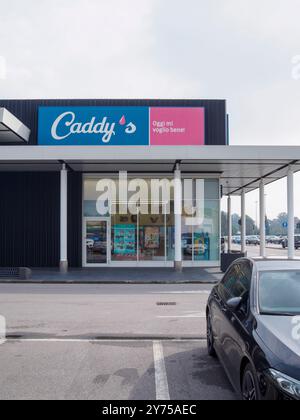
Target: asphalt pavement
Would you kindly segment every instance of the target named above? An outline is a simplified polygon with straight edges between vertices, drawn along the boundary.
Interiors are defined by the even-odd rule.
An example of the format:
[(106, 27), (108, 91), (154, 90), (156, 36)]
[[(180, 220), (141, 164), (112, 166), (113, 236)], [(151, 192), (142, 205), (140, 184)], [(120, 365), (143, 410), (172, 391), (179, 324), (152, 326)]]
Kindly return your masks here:
[(205, 337), (205, 306), (211, 286), (207, 285), (28, 285), (1, 284), (0, 289), (0, 314), (6, 318), (8, 339), (0, 348), (0, 399), (89, 399), (104, 400), (117, 399), (128, 400), (151, 399), (190, 400), (228, 400), (237, 398), (221, 366), (207, 355)]
[(1, 284), (0, 289), (0, 313), (6, 317), (8, 335), (23, 338), (30, 337), (41, 338), (56, 337), (75, 338), (79, 337), (90, 338), (145, 338), (149, 337), (166, 338), (203, 338), (205, 334), (205, 306), (211, 286), (207, 285), (82, 285), (70, 284), (63, 285)]

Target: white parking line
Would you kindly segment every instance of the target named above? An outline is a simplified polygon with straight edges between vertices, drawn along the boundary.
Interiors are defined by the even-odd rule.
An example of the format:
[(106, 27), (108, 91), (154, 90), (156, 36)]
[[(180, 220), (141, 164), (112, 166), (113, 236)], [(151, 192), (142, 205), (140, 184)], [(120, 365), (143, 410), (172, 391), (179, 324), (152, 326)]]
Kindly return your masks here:
[(160, 341), (153, 341), (153, 347), (154, 363), (155, 373), (156, 395), (156, 400), (170, 400), (169, 388), (168, 383), (164, 357), (162, 342)]
[(207, 317), (204, 315), (175, 315), (173, 316), (157, 316), (156, 318), (162, 319), (173, 318), (201, 318), (203, 319)]
[(151, 292), (151, 294), (161, 294), (159, 295), (177, 294), (181, 295), (188, 294), (195, 294), (206, 295), (210, 295), (211, 291), (205, 290), (201, 291), (167, 291), (155, 292)]
[(168, 318), (206, 318), (206, 314), (202, 312), (196, 311), (183, 311), (183, 313), (179, 315), (159, 315), (155, 317), (158, 318), (163, 318), (161, 319)]

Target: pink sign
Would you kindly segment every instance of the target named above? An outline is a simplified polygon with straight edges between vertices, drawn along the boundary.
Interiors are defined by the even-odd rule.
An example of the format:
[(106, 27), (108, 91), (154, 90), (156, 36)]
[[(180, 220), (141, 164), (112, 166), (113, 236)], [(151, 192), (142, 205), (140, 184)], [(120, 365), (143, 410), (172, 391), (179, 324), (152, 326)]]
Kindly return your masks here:
[(205, 113), (204, 108), (173, 108), (150, 108), (150, 146), (163, 146), (167, 145), (180, 146), (184, 146), (205, 145)]

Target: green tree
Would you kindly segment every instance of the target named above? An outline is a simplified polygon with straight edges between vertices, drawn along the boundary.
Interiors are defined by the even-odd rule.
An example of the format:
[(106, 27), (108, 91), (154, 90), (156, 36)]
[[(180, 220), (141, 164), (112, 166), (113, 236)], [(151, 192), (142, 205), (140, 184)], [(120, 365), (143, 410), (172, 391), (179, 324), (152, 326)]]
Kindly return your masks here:
[(258, 228), (255, 223), (255, 222), (251, 217), (247, 215), (246, 218), (246, 235), (257, 235), (258, 233)]
[[(254, 235), (258, 234), (258, 229), (253, 219), (247, 215), (246, 218), (246, 235)], [(239, 235), (241, 232), (240, 220), (241, 220), (239, 215), (237, 214), (233, 214), (232, 217), (232, 235)], [(222, 210), (221, 217), (221, 231), (222, 236), (226, 236), (228, 235), (227, 228), (227, 213), (223, 211)]]
[(271, 227), (270, 221), (268, 219), (266, 215), (265, 220), (265, 227), (266, 235), (268, 236), (270, 235)]

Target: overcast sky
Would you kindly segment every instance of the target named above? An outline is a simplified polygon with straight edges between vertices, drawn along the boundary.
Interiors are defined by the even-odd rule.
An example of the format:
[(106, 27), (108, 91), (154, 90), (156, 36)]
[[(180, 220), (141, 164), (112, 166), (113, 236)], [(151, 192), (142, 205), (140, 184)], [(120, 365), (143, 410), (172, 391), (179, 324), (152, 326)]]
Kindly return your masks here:
[[(231, 124), (230, 139), (231, 145), (289, 145), (300, 145), (300, 0), (83, 0), (0, 0), (0, 97), (6, 98), (227, 98)], [(285, 200), (285, 182), (267, 188), (267, 208), (269, 216), (274, 217), (281, 211), (286, 211)], [(255, 218), (256, 194), (252, 194), (247, 197), (248, 213)], [(296, 195), (297, 211), (300, 217), (300, 198)], [(238, 203), (235, 199), (234, 210), (238, 210)], [(295, 182), (300, 181), (298, 174)]]

